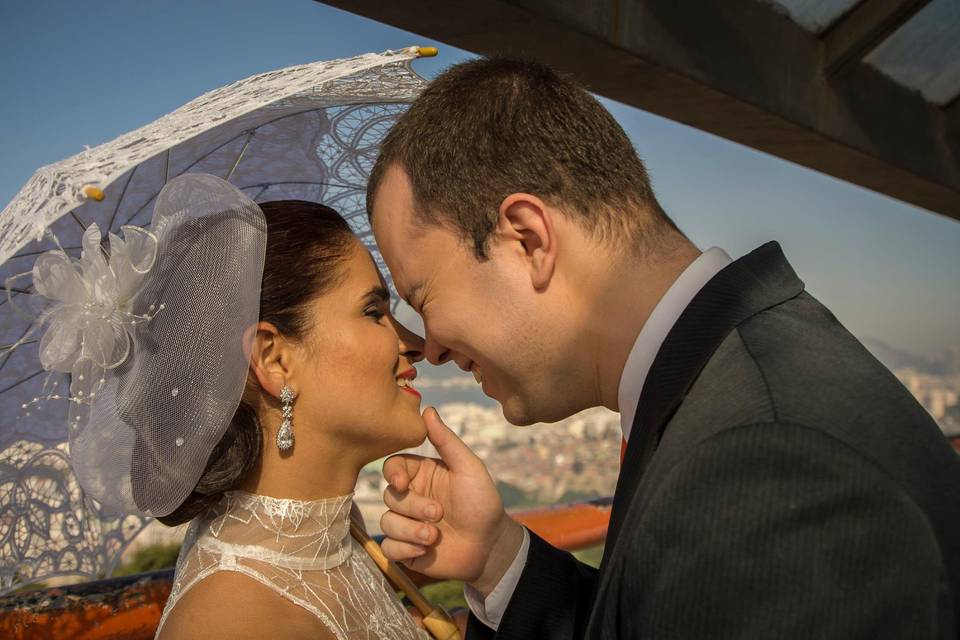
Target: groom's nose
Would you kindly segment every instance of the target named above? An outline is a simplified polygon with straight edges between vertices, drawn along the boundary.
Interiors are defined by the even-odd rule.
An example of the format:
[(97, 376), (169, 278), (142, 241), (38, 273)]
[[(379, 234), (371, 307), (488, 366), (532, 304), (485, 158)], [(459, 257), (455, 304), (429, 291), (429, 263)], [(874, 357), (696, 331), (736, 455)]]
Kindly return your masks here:
[(431, 337), (430, 332), (426, 332), (423, 351), (426, 358), (432, 365), (441, 365), (449, 361), (451, 357), (451, 351)]

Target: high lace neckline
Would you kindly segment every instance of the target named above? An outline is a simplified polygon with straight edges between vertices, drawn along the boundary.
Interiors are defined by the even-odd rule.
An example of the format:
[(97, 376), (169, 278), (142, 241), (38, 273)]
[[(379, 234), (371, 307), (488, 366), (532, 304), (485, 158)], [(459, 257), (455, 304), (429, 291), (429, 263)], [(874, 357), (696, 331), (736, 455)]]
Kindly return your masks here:
[(427, 633), (415, 624), (382, 574), (357, 541), (351, 538), (349, 529), (353, 495), (313, 501), (281, 499), (231, 490), (216, 506), (191, 522), (177, 565), (173, 586), (158, 627), (158, 634), (184, 594), (206, 578), (220, 571), (230, 571), (242, 574), (308, 611), (339, 640), (427, 640)]
[(331, 569), (344, 563), (351, 556), (350, 515), (353, 502), (353, 493), (338, 497), (309, 501), (269, 497), (235, 490), (227, 492), (220, 502), (203, 515), (197, 542), (198, 547), (228, 556), (253, 559), (279, 567), (306, 571)]

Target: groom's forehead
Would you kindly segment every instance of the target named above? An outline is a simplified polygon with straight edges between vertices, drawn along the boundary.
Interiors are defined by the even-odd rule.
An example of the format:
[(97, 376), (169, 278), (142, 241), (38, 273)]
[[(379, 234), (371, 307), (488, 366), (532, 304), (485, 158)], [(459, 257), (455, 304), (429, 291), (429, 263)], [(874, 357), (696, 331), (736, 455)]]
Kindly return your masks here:
[(403, 255), (416, 248), (422, 251), (423, 240), (427, 233), (427, 228), (411, 215), (385, 207), (382, 211), (378, 210), (378, 214), (372, 221), (372, 227), (376, 240), (382, 251), (386, 249), (387, 253)]
[(391, 185), (381, 185), (375, 195), (372, 218), (371, 223), (375, 234), (390, 237), (400, 235), (405, 238), (414, 239), (422, 234), (423, 229), (414, 210), (412, 199), (400, 196), (393, 190), (386, 188)]
[(408, 247), (412, 244), (421, 244), (436, 232), (450, 232), (440, 224), (429, 222), (413, 207), (401, 202), (392, 202), (378, 196), (375, 205), (375, 213), (371, 221), (371, 227), (377, 239), (378, 243), (399, 244), (397, 248), (401, 250)]
[(372, 194), (373, 199), (373, 220), (385, 215), (395, 216), (398, 212), (403, 213), (411, 213), (414, 207), (414, 197), (411, 183), (403, 168), (396, 164), (391, 164), (383, 173), (382, 177), (376, 185)]

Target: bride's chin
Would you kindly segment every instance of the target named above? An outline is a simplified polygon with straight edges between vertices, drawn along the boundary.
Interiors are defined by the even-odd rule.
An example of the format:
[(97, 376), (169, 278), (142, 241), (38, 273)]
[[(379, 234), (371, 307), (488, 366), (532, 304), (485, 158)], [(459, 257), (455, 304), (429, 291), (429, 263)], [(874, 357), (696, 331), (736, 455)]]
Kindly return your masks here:
[(426, 427), (422, 422), (417, 429), (411, 430), (409, 440), (405, 447), (408, 448), (416, 447), (424, 443), (427, 437), (427, 432)]
[(416, 447), (422, 444), (426, 438), (427, 434), (426, 426), (419, 412), (415, 412), (407, 422), (405, 419), (400, 435), (404, 443), (398, 450), (406, 449)]

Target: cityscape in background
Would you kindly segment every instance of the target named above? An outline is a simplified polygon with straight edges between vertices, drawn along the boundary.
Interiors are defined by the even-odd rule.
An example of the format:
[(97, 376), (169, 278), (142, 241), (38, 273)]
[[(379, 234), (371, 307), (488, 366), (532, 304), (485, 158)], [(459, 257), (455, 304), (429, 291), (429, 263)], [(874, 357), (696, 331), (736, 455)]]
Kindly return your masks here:
[[(454, 402), (435, 405), (445, 422), (486, 464), (508, 510), (582, 501), (613, 494), (620, 466), (621, 427), (618, 414), (603, 408), (592, 408), (556, 423), (516, 427), (506, 422), (499, 407), (467, 402)], [(386, 486), (378, 464), (371, 464), (360, 476), (355, 498), (371, 530), (379, 532), (379, 519), (384, 510), (382, 495)], [(427, 455), (436, 455), (427, 443), (415, 452)], [(476, 386), (471, 375), (469, 381)]]
[(931, 359), (918, 356), (896, 349), (878, 340), (867, 339), (863, 342), (877, 358), (892, 371), (916, 399), (931, 415), (948, 438), (960, 438), (960, 345), (946, 348), (939, 357)]
[[(424, 394), (424, 406), (434, 404), (445, 421), (485, 462), (500, 491), (508, 509), (548, 505), (613, 495), (620, 466), (621, 427), (618, 414), (601, 408), (591, 409), (556, 423), (517, 427), (507, 423), (496, 403), (482, 395), (472, 376), (449, 366), (434, 371), (447, 373), (449, 377), (424, 378), (416, 382)], [(960, 346), (948, 348), (937, 358), (931, 359), (905, 352), (876, 339), (863, 339), (865, 346), (899, 379), (915, 398), (932, 416), (947, 437), (960, 449)], [(377, 465), (370, 465), (361, 476), (356, 497), (372, 529), (378, 530), (379, 518), (383, 511), (382, 494), (385, 485)], [(430, 446), (426, 445), (416, 451), (425, 455), (435, 455)]]
[[(450, 365), (439, 368), (421, 364), (420, 369), (431, 373), (421, 375), (414, 385), (424, 394), (424, 406), (435, 406), (445, 422), (486, 464), (509, 510), (551, 505), (613, 495), (620, 467), (621, 428), (618, 413), (601, 408), (590, 409), (556, 423), (515, 427), (506, 421), (497, 403), (483, 394), (472, 376)], [(892, 371), (917, 400), (932, 416), (946, 436), (960, 449), (960, 346), (947, 349), (937, 358), (926, 358), (905, 352), (874, 339), (863, 339), (864, 343), (879, 360)], [(382, 460), (366, 466), (359, 478), (355, 498), (371, 534), (380, 534), (379, 520), (385, 510), (382, 497), (386, 484), (381, 473)], [(126, 558), (144, 545), (177, 542), (182, 539), (186, 525), (171, 529), (153, 521), (124, 554)], [(437, 455), (428, 442), (411, 452), (423, 455)]]

